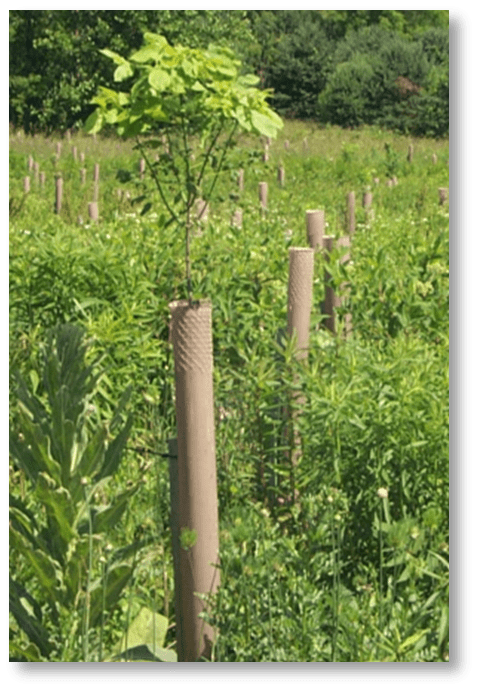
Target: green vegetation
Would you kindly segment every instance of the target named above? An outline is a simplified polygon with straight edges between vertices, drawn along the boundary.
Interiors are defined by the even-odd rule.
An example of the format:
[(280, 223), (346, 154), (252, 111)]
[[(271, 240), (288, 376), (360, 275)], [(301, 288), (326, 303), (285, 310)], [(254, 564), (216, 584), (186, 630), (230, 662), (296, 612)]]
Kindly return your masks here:
[[(198, 213), (197, 204), (207, 205), (226, 162), (228, 154), (235, 144), (234, 135), (245, 132), (274, 137), (283, 124), (280, 118), (266, 103), (268, 92), (256, 88), (258, 77), (240, 74), (241, 63), (229, 49), (210, 45), (208, 50), (172, 47), (162, 35), (146, 33), (144, 45), (127, 59), (107, 49), (101, 51), (117, 64), (114, 76), (116, 82), (126, 82), (137, 76), (129, 92), (115, 91), (102, 87), (93, 100), (97, 107), (86, 121), (86, 132), (98, 133), (105, 124), (114, 125), (119, 135), (125, 138), (135, 138), (135, 145), (154, 182), (156, 194), (162, 202), (166, 213), (164, 219), (165, 228), (174, 223), (174, 231), (182, 231), (185, 236), (185, 258), (187, 278), (187, 295), (191, 304), (190, 241)], [(146, 187), (142, 197), (146, 202), (141, 213), (145, 215), (153, 203)], [(146, 137), (159, 129), (162, 133), (162, 139)], [(165, 149), (162, 155), (157, 152), (161, 148)], [(129, 177), (126, 170), (122, 179)]]
[[(191, 244), (191, 274), (196, 296), (212, 298), (214, 373), (222, 584), (208, 611), (218, 632), (214, 661), (448, 661), (448, 205), (439, 205), (437, 188), (448, 186), (448, 141), (406, 138), (375, 128), (348, 130), (287, 122), (264, 163), (260, 142), (243, 134), (211, 193), (209, 218)], [(12, 135), (10, 142), (10, 294), (11, 436), (10, 479), (11, 575), (10, 654), (13, 661), (174, 660), (175, 638), (167, 439), (176, 436), (174, 401), (174, 362), (169, 336), (169, 305), (186, 281), (182, 236), (171, 230), (160, 198), (144, 211), (144, 185), (155, 186), (151, 176), (138, 176), (139, 155), (130, 142), (98, 136), (63, 138), (60, 158), (56, 159), (54, 138)], [(288, 246), (306, 246), (305, 210), (325, 208), (328, 234), (344, 234), (347, 192), (356, 191), (356, 223), (351, 264), (330, 263), (333, 282), (350, 282), (350, 296), (341, 311), (352, 313), (354, 331), (351, 340), (334, 339), (321, 327), (325, 261), (319, 253), (316, 259), (309, 365), (301, 365), (278, 342), (278, 331), (287, 325)], [(302, 451), (295, 478), (299, 501), (288, 501), (285, 422), (280, 411), (298, 386), (306, 400), (298, 420)], [(100, 163), (99, 223), (87, 221), (87, 203), (93, 196), (93, 163)], [(60, 215), (53, 214), (55, 172), (62, 172), (65, 194)], [(367, 219), (360, 204), (362, 191), (372, 188), (375, 219)], [(269, 182), (268, 213), (260, 212), (258, 181)], [(28, 171), (29, 155), (47, 175), (43, 188)], [(229, 222), (238, 206), (244, 211), (242, 229)], [(278, 163), (287, 170), (284, 188), (275, 182)], [(237, 169), (245, 169), (245, 191), (237, 189)], [(72, 158), (72, 146), (85, 153), (85, 162)], [(22, 178), (31, 175), (31, 192), (24, 194)], [(80, 185), (80, 167), (88, 167), (87, 184)], [(407, 162), (408, 144), (414, 144), (413, 161)], [(385, 184), (394, 175), (398, 185)]]
[(10, 123), (29, 132), (52, 132), (80, 126), (92, 110), (90, 102), (100, 86), (114, 88), (114, 70), (101, 50), (107, 48), (123, 56), (139, 48), (145, 32), (162, 34), (170, 45), (206, 49), (211, 42), (232, 49), (244, 63), (244, 70), (259, 76), (261, 88), (272, 88), (275, 94), (270, 105), (289, 118), (302, 118), (346, 126), (373, 124), (416, 135), (441, 136), (448, 134), (448, 11), (444, 10), (174, 10), (145, 11), (141, 10), (10, 10)]

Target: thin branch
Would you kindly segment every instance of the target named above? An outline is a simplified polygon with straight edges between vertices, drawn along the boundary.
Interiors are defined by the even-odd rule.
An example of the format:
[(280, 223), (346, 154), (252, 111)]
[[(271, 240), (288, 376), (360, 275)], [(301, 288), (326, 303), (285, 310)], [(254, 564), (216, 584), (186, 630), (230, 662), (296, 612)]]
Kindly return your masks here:
[(158, 177), (154, 168), (150, 162), (140, 141), (138, 137), (136, 137), (137, 146), (141, 154), (144, 158), (147, 166), (152, 176), (161, 197), (171, 217), (178, 223), (179, 223), (178, 217), (172, 208), (171, 208), (165, 195), (160, 181)]
[(182, 135), (184, 152), (183, 159), (185, 163), (186, 171), (186, 213), (185, 244), (186, 275), (187, 281), (187, 294), (190, 307), (192, 307), (192, 289), (191, 278), (190, 255), (191, 210), (191, 207), (196, 197), (192, 190), (189, 160), (188, 129), (187, 121), (185, 121), (183, 113), (181, 113), (181, 119)]
[(145, 453), (154, 455), (159, 456), (165, 458), (175, 458), (178, 456), (167, 453), (163, 453), (152, 450), (146, 447), (131, 447), (127, 446), (126, 449), (129, 450), (134, 451), (138, 453), (144, 454)]
[(207, 197), (205, 198), (209, 199), (212, 194), (220, 172), (221, 172), (222, 167), (229, 145), (236, 130), (238, 124), (239, 123), (235, 122), (232, 129), (227, 141), (223, 149), (222, 154), (217, 170)]
[(209, 146), (204, 156), (204, 161), (198, 176), (196, 186), (200, 188), (203, 177), (212, 151), (223, 129), (222, 123), (220, 123), (217, 129), (216, 133), (212, 138)]

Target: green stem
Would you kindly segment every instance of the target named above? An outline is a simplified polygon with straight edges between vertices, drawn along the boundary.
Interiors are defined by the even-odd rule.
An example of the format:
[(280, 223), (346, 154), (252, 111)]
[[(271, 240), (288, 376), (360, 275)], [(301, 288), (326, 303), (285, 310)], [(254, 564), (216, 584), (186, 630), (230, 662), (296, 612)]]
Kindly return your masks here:
[(379, 579), (379, 628), (382, 629), (382, 615), (383, 593), (383, 549), (382, 526), (382, 507), (380, 507), (379, 518)]
[(333, 511), (331, 509), (331, 524), (332, 546), (333, 568), (333, 607), (332, 605), (333, 614), (332, 651), (332, 662), (335, 662), (336, 643), (337, 627), (337, 573), (336, 554), (335, 535), (335, 531)]
[(83, 646), (84, 662), (88, 662), (89, 652), (89, 625), (90, 603), (90, 594), (91, 576), (93, 565), (93, 529), (87, 489), (85, 485), (84, 489), (86, 508), (87, 508), (89, 532), (88, 561), (88, 565), (84, 615), (83, 638)]

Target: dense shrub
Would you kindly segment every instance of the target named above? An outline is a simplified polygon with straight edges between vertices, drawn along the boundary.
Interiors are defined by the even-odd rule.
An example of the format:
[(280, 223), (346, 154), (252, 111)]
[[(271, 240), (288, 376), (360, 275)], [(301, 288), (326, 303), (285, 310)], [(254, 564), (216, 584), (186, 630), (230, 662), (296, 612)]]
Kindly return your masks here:
[(448, 133), (448, 33), (444, 30), (432, 30), (413, 40), (388, 31), (380, 27), (368, 27), (356, 32), (349, 34), (338, 45), (329, 66), (326, 85), (318, 99), (318, 116), (323, 121), (346, 126), (356, 126), (362, 124), (375, 124), (418, 135), (442, 135)]
[(353, 61), (340, 63), (328, 82), (326, 88), (319, 97), (319, 115), (322, 120), (346, 126), (355, 126), (372, 121), (375, 101), (379, 85), (379, 77), (373, 67), (368, 60), (367, 56), (359, 54)]
[(275, 48), (275, 57), (268, 66), (264, 78), (264, 85), (274, 90), (274, 96), (271, 102), (275, 109), (289, 117), (308, 118), (314, 118), (316, 110), (316, 95), (325, 87), (325, 67), (333, 48), (333, 43), (328, 39), (324, 30), (317, 23), (309, 22), (300, 24), (291, 32), (283, 33), (277, 42)]

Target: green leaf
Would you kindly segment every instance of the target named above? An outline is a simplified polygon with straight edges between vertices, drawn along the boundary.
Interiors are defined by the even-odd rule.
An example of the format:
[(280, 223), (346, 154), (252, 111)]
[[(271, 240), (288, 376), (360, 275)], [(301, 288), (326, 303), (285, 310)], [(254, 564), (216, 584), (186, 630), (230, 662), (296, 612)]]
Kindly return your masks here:
[(173, 650), (156, 647), (149, 645), (140, 645), (138, 646), (129, 648), (125, 651), (114, 658), (115, 661), (123, 659), (128, 661), (145, 662), (177, 662), (177, 655)]
[(142, 608), (118, 646), (112, 658), (114, 660), (122, 659), (140, 661), (173, 662), (177, 662), (177, 654), (172, 650), (163, 648), (168, 626), (168, 622), (167, 618), (146, 608)]
[(61, 598), (60, 592), (58, 587), (61, 576), (60, 565), (46, 553), (39, 549), (33, 549), (26, 543), (25, 538), (11, 528), (10, 533), (10, 546), (18, 550), (26, 559), (31, 567), (41, 587), (45, 590), (52, 602), (58, 602)]
[(72, 526), (75, 520), (75, 512), (70, 493), (65, 487), (56, 487), (51, 481), (46, 474), (40, 473), (38, 478), (37, 493), (38, 498), (46, 508), (47, 515), (52, 523), (51, 527), (56, 526), (58, 536), (67, 544), (71, 539), (75, 537), (76, 533)]
[(197, 531), (193, 529), (190, 529), (186, 527), (182, 527), (180, 533), (180, 544), (182, 549), (187, 550), (195, 545), (197, 541)]
[(448, 636), (449, 626), (449, 609), (448, 605), (442, 605), (440, 621), (438, 633), (438, 647), (440, 648), (443, 644)]
[(33, 424), (23, 404), (19, 401), (18, 405), (20, 413), (20, 423), (25, 442), (18, 442), (12, 435), (11, 442), (11, 452), (17, 459), (21, 466), (30, 477), (36, 479), (39, 472), (45, 472), (59, 483), (61, 476), (61, 468), (58, 462), (51, 456), (50, 441), (50, 437), (44, 433), (40, 424)]
[(34, 515), (16, 498), (10, 494), (9, 497), (9, 520), (12, 527), (13, 528), (27, 538), (34, 547), (37, 546), (34, 534), (38, 532), (38, 527), (36, 523)]
[(141, 119), (135, 118), (136, 119), (131, 118), (130, 120), (119, 128), (119, 132), (122, 136), (129, 137), (134, 137), (139, 134), (143, 132), (146, 128), (145, 123)]
[(145, 32), (144, 39), (147, 44), (151, 44), (158, 48), (164, 48), (169, 45), (168, 42), (164, 36), (150, 32)]
[(117, 525), (128, 505), (130, 498), (134, 495), (138, 488), (135, 486), (128, 489), (116, 496), (112, 502), (112, 505), (94, 514), (93, 519), (93, 533), (102, 533), (112, 529)]
[(239, 83), (245, 86), (255, 86), (259, 83), (260, 79), (260, 77), (256, 75), (250, 74), (246, 74), (241, 76), (240, 76), (238, 80)]
[(121, 415), (125, 409), (131, 397), (132, 392), (133, 388), (130, 384), (123, 392), (119, 401), (117, 405), (113, 416), (110, 423), (110, 430), (114, 430), (121, 422)]
[(119, 466), (123, 452), (125, 447), (134, 421), (130, 415), (124, 427), (118, 434), (114, 440), (110, 443), (105, 453), (105, 458), (103, 466), (99, 474), (95, 479), (97, 480), (114, 474)]
[(145, 63), (151, 60), (157, 62), (160, 57), (160, 52), (157, 44), (151, 45), (144, 46), (130, 56), (130, 61), (141, 63)]
[(100, 49), (99, 52), (109, 58), (113, 60), (116, 64), (121, 65), (127, 62), (126, 59), (117, 53), (107, 48), (103, 49)]
[(400, 644), (399, 649), (400, 652), (407, 650), (409, 648), (416, 646), (422, 638), (426, 635), (428, 631), (427, 629), (422, 629), (424, 630), (420, 630), (407, 638), (407, 639)]
[(249, 121), (246, 116), (246, 112), (243, 106), (238, 106), (232, 113), (242, 129), (248, 131), (251, 129), (251, 125)]
[(198, 75), (198, 66), (197, 62), (190, 59), (183, 59), (180, 65), (182, 70), (186, 76), (192, 79), (196, 79)]
[(119, 65), (116, 69), (114, 73), (114, 81), (118, 82), (123, 81), (128, 78), (132, 76), (134, 73), (129, 63), (125, 62), (124, 64)]
[(169, 87), (173, 94), (186, 94), (186, 89), (185, 82), (176, 72), (171, 75), (171, 82)]
[(39, 660), (39, 654), (48, 657), (53, 649), (53, 645), (49, 641), (49, 633), (42, 624), (39, 618), (29, 613), (22, 603), (21, 599), (24, 595), (24, 588), (17, 583), (12, 579), (10, 579), (9, 590), (9, 608), (18, 625), (28, 637), (32, 643), (24, 649), (22, 645), (20, 651), (14, 644), (10, 649), (11, 656), (22, 656), (26, 657), (31, 661)]
[(190, 86), (191, 91), (202, 92), (206, 91), (206, 87), (197, 80)]
[(27, 662), (40, 662), (45, 661), (43, 658), (39, 649), (35, 644), (31, 642), (27, 645), (23, 643), (17, 644), (15, 641), (9, 640), (9, 657), (10, 661), (22, 661), (25, 657)]
[(86, 572), (88, 561), (88, 557), (90, 546), (90, 539), (88, 533), (87, 535), (71, 540), (68, 547), (66, 558), (66, 563), (64, 571), (64, 583), (69, 601), (73, 602), (77, 597), (81, 587), (83, 579), (86, 579)]
[(171, 78), (170, 74), (160, 67), (155, 67), (157, 68), (152, 69), (148, 76), (148, 82), (154, 89), (160, 93), (164, 91), (170, 86), (171, 82)]
[(104, 122), (103, 116), (100, 110), (96, 109), (94, 112), (89, 115), (86, 121), (83, 129), (86, 133), (91, 134), (95, 134), (101, 130)]
[(82, 498), (83, 492), (79, 481), (83, 477), (94, 477), (103, 464), (106, 447), (107, 434), (107, 430), (105, 426), (100, 426), (96, 431), (93, 437), (89, 440), (87, 445), (84, 449), (75, 471), (75, 481), (70, 488), (73, 500), (76, 502)]
[(262, 135), (271, 137), (275, 137), (280, 126), (275, 118), (273, 118), (269, 115), (266, 115), (256, 110), (252, 110), (251, 115), (251, 121), (254, 128), (258, 133)]
[(133, 569), (129, 564), (117, 564), (109, 568), (106, 579), (95, 582), (90, 591), (90, 623), (93, 628), (99, 623), (101, 615), (103, 611), (103, 602), (105, 613), (112, 610), (117, 604), (123, 590), (128, 583), (132, 575)]
[(108, 109), (104, 115), (105, 122), (108, 124), (114, 124), (117, 122), (118, 118), (119, 111), (114, 108), (110, 108), (112, 109)]

